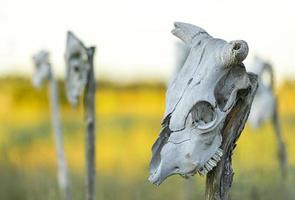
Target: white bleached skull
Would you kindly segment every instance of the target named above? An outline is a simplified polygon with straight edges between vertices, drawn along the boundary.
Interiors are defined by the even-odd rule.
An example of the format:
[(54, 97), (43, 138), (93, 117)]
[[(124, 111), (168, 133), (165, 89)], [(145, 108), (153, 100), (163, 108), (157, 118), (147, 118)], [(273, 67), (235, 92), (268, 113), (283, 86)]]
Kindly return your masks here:
[(159, 137), (152, 147), (152, 159), (150, 165), (150, 175), (149, 180), (153, 183), (157, 185), (161, 184), (168, 176), (175, 174), (179, 174), (184, 177), (192, 176), (197, 172), (204, 175), (214, 167), (221, 158), (222, 154), (221, 144), (222, 140), (221, 130), (227, 115), (235, 104), (238, 90), (249, 88), (250, 84), (245, 68), (242, 62), (246, 57), (248, 53), (248, 46), (246, 42), (240, 40), (229, 42), (211, 37), (206, 31), (196, 26), (184, 23), (176, 22), (175, 27), (172, 33), (190, 46), (190, 52), (184, 65), (169, 86), (166, 95), (166, 108), (162, 125), (163, 127)]
[(179, 71), (184, 64), (189, 54), (190, 50), (190, 46), (187, 45), (180, 41), (177, 41), (177, 43), (175, 43), (175, 59), (176, 57), (175, 67), (176, 73)]
[(43, 50), (33, 56), (33, 60), (35, 65), (35, 73), (34, 71), (32, 82), (33, 80), (33, 85), (38, 88), (40, 88), (44, 80), (47, 80), (51, 75), (51, 66), (49, 62), (49, 55), (48, 51)]
[(272, 66), (268, 63), (256, 57), (251, 71), (257, 74), (258, 76), (259, 86), (252, 104), (251, 110), (250, 114), (248, 118), (249, 123), (251, 124), (253, 128), (257, 128), (261, 126), (264, 122), (271, 119), (274, 115), (274, 113), (276, 109), (276, 98), (273, 92), (273, 78), (274, 80)]
[(71, 104), (76, 105), (78, 102), (79, 97), (82, 93), (87, 83), (88, 73), (90, 69), (90, 64), (88, 58), (87, 49), (84, 45), (72, 32), (68, 32), (67, 37), (66, 50), (65, 54), (66, 68), (66, 86), (67, 96)]

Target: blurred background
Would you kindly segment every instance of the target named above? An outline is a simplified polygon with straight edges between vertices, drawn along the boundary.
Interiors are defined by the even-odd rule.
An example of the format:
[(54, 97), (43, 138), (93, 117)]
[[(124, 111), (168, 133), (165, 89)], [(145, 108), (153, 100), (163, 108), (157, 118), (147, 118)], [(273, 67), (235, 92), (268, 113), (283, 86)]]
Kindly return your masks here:
[(56, 161), (48, 98), (48, 88), (46, 84), (39, 90), (34, 89), (31, 80), (34, 69), (32, 55), (42, 49), (48, 49), (54, 73), (58, 80), (62, 124), (66, 157), (69, 167), (73, 199), (84, 199), (84, 173), (85, 169), (83, 108), (82, 103), (73, 109), (66, 100), (64, 85), (65, 66), (64, 59), (66, 32), (71, 29), (87, 46), (96, 44), (95, 71), (97, 82), (96, 104), (97, 132), (97, 199), (204, 199), (205, 178), (198, 176), (192, 177), (193, 188), (188, 192), (187, 180), (174, 176), (168, 179), (159, 187), (154, 186), (147, 181), (149, 173), (148, 166), (151, 156), (151, 146), (158, 136), (165, 103), (165, 92), (167, 84), (179, 66), (182, 54), (176, 44), (179, 40), (170, 33), (174, 21), (182, 21), (200, 26), (213, 36), (227, 40), (243, 39), (248, 42), (250, 49), (249, 55), (245, 62), (247, 68), (251, 68), (251, 60), (257, 55), (273, 64), (275, 76), (275, 92), (279, 100), (279, 112), (283, 137), (287, 145), (288, 157), (288, 177), (282, 181), (277, 156), (277, 141), (270, 122), (255, 130), (247, 125), (239, 140), (233, 156), (233, 165), (235, 173), (231, 199), (271, 199), (295, 199), (294, 185), (295, 181), (295, 69), (293, 61), (295, 50), (295, 14), (293, 1), (256, 1), (218, 0), (198, 1), (194, 0), (170, 1), (162, 1), (152, 0), (146, 1), (126, 0), (74, 1), (1, 0), (0, 13), (0, 152), (0, 199), (19, 200), (60, 199), (56, 175)]

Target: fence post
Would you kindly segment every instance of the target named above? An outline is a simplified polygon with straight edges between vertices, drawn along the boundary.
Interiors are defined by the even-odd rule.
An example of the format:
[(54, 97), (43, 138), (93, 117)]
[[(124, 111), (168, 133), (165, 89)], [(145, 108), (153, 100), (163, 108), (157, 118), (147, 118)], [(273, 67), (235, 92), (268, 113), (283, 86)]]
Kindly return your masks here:
[[(263, 60), (258, 57), (255, 58), (253, 72), (258, 75), (259, 86), (257, 94), (254, 99), (253, 104), (249, 118), (249, 122), (253, 128), (258, 128), (262, 126), (265, 122), (269, 120), (271, 121), (276, 138), (277, 144), (277, 154), (281, 172), (283, 186), (287, 177), (288, 169), (288, 162), (286, 146), (285, 142), (282, 136), (278, 110), (278, 101), (274, 89), (275, 89), (274, 84), (275, 80), (274, 79), (274, 74), (273, 69), (271, 64)], [(269, 79), (267, 82), (264, 78), (264, 75), (269, 75)]]
[(72, 32), (68, 32), (67, 39), (67, 44), (65, 56), (66, 63), (67, 67), (66, 74), (66, 84), (67, 96), (70, 102), (75, 106), (78, 102), (79, 98), (84, 91), (84, 110), (86, 129), (85, 137), (85, 141), (86, 173), (85, 179), (86, 189), (86, 200), (96, 200), (96, 193), (95, 189), (96, 185), (95, 181), (96, 177), (95, 166), (95, 93), (96, 85), (94, 73), (94, 69), (93, 60), (95, 51), (95, 47), (91, 47), (87, 48), (85, 46)]
[(72, 198), (70, 190), (70, 182), (68, 172), (67, 163), (65, 157), (64, 149), (63, 144), (63, 139), (60, 120), (58, 90), (57, 84), (54, 78), (52, 71), (51, 65), (49, 61), (49, 53), (46, 51), (41, 51), (33, 57), (34, 63), (35, 61), (36, 71), (33, 77), (33, 82), (36, 87), (40, 87), (44, 80), (48, 80), (50, 84), (49, 88), (51, 93), (49, 95), (50, 99), (49, 103), (51, 104), (51, 111), (52, 125), (54, 134), (57, 162), (58, 180), (60, 189), (65, 200), (71, 200)]
[(206, 179), (206, 200), (230, 200), (230, 190), (233, 180), (234, 173), (232, 167), (232, 157), (233, 151), (236, 146), (236, 143), (244, 127), (248, 117), (253, 99), (258, 85), (257, 76), (253, 74), (248, 74), (251, 84), (251, 88), (248, 90), (242, 91), (237, 95), (238, 100), (236, 104), (232, 110), (227, 117), (224, 125), (222, 131), (222, 135), (223, 139), (221, 147), (223, 151), (223, 155), (221, 158), (221, 160), (213, 170), (208, 173)]

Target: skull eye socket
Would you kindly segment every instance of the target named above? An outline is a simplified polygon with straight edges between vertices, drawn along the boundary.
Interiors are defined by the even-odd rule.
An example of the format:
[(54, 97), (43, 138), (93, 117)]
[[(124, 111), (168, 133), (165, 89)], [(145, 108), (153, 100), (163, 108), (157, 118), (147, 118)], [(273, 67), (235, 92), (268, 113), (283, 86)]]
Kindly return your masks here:
[(237, 91), (241, 89), (246, 89), (248, 86), (248, 81), (249, 81), (245, 68), (243, 64), (238, 64), (230, 67), (230, 70), (222, 77), (220, 79), (217, 83), (214, 90), (214, 95), (218, 106), (222, 111), (226, 111), (227, 110), (233, 106), (235, 102)]
[(214, 125), (216, 118), (216, 114), (215, 114), (213, 106), (208, 102), (204, 101), (199, 101), (201, 102), (196, 103), (191, 110), (191, 115), (193, 123), (194, 126), (200, 129), (207, 129)]
[(81, 55), (81, 53), (79, 52), (75, 52), (71, 55), (70, 59), (80, 59)]

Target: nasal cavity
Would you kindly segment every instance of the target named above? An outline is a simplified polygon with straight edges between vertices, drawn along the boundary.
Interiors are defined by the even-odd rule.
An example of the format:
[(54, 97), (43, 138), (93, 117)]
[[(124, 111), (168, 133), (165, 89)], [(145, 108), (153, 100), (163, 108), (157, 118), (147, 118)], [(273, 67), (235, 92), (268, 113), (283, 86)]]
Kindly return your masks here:
[(241, 48), (241, 44), (239, 43), (235, 43), (233, 47), (234, 50), (239, 50)]

